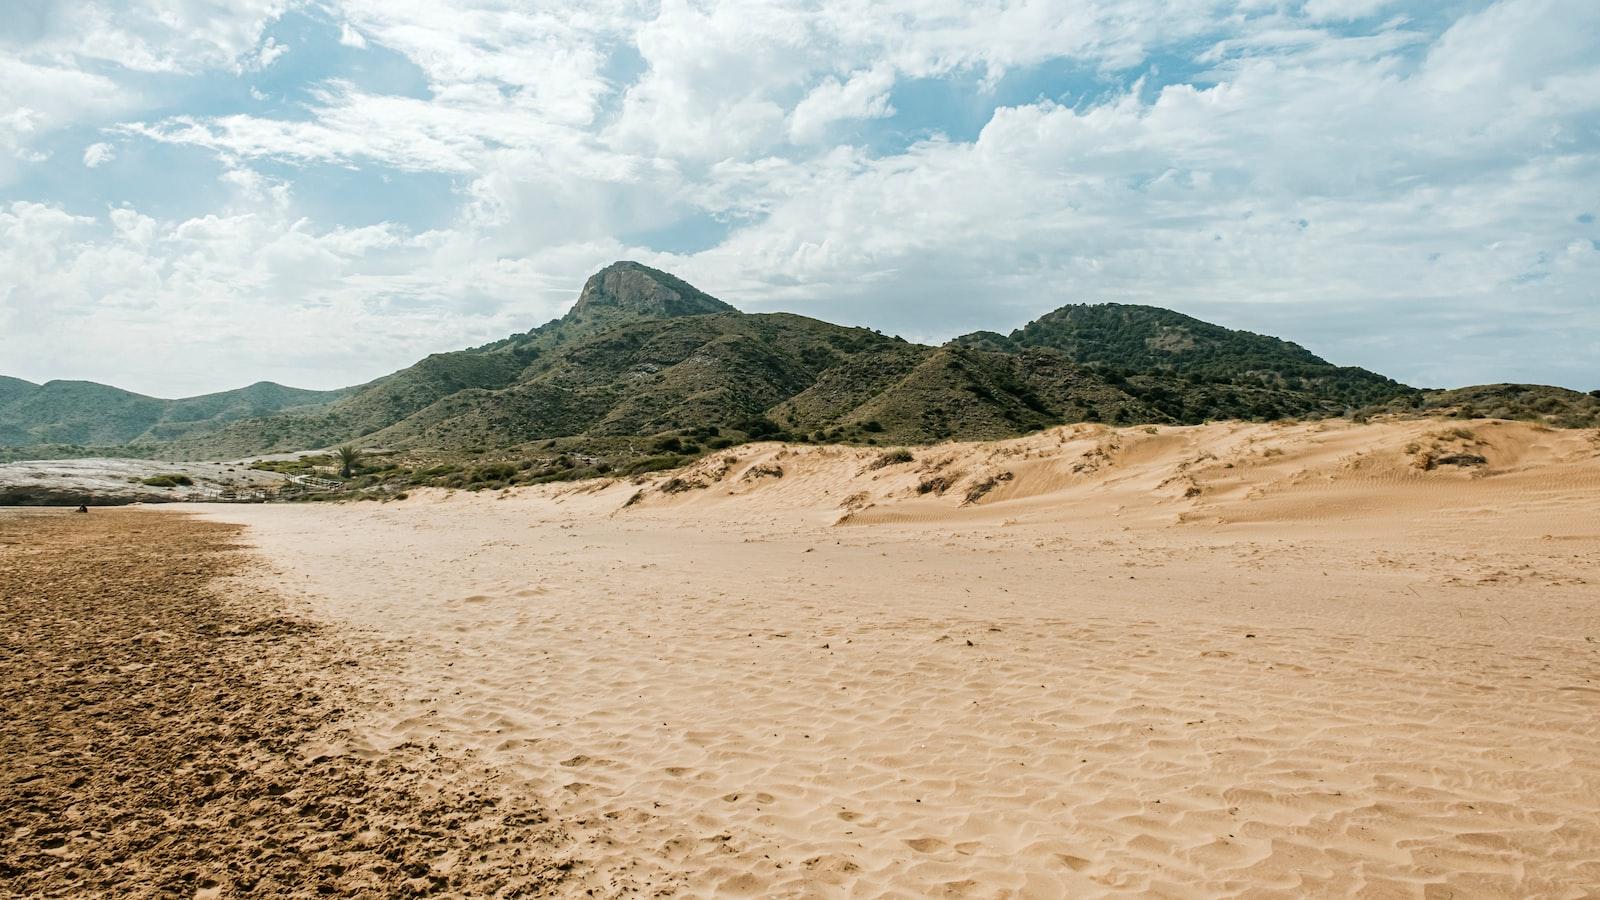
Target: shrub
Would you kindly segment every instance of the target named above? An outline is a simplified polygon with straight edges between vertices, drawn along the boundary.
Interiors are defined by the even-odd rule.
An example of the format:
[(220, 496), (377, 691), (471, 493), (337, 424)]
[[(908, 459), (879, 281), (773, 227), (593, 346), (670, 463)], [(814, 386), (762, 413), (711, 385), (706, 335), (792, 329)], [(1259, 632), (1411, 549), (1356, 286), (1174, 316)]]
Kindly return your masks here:
[(744, 432), (752, 439), (760, 439), (766, 437), (775, 437), (782, 432), (782, 428), (772, 421), (763, 417), (757, 417), (737, 423), (732, 427)]
[(504, 483), (515, 477), (519, 470), (515, 465), (508, 463), (486, 465), (478, 467), (471, 473), (469, 481), (476, 484), (487, 483)]
[(659, 455), (642, 459), (628, 466), (625, 472), (629, 475), (635, 475), (675, 468), (681, 464), (682, 458), (676, 455)]
[(927, 477), (920, 482), (917, 487), (918, 494), (926, 494), (931, 493), (942, 494), (953, 485), (954, 479), (947, 475), (940, 474)]
[(742, 477), (745, 481), (768, 477), (783, 478), (784, 472), (780, 466), (773, 464), (758, 464), (747, 470)]
[(1001, 483), (1011, 481), (1015, 475), (1009, 471), (1003, 471), (987, 478), (971, 487), (966, 494), (965, 503), (975, 503)]
[(881, 469), (888, 466), (909, 463), (914, 461), (915, 457), (910, 451), (904, 448), (899, 448), (892, 450), (886, 451), (878, 456), (869, 466), (869, 470)]
[(147, 486), (169, 488), (194, 486), (194, 481), (190, 476), (179, 473), (165, 474), (142, 479), (140, 483)]

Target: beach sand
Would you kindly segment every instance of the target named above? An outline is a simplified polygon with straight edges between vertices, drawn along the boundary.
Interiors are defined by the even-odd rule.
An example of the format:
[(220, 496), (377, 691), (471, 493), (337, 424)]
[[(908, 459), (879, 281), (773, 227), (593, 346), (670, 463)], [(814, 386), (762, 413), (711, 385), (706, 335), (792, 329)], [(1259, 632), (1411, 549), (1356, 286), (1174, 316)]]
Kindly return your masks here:
[(915, 449), (911, 463), (869, 449), (750, 445), (648, 480), (542, 486), (501, 494), (423, 492), (399, 503), (205, 507), (206, 519), (239, 524), (262, 564), (220, 583), (226, 591), (274, 595), (367, 665), (321, 671), (326, 682), (357, 684), (319, 753), (364, 760), (420, 745), (463, 763), (442, 784), (475, 777), (544, 814), (561, 835), (541, 855), (566, 867), (538, 889), (559, 896), (1169, 896), (1588, 897), (1600, 886), (1600, 440), (1594, 432), (1549, 430), (1522, 423), (1420, 421), (1135, 428), (1068, 426), (1014, 441)]
[(447, 892), (477, 895), (545, 892), (564, 878), (566, 837), (525, 791), (503, 790), (468, 756), (412, 743), (372, 753), (330, 753), (328, 743), (345, 741), (344, 706), (383, 703), (362, 688), (357, 673), (383, 670), (384, 647), (364, 640), (357, 646), (287, 610), (277, 594), (217, 580), (251, 565), (236, 543), (240, 528), (169, 513), (101, 509), (86, 517), (63, 510), (0, 510), (0, 715), (0, 897), (69, 897), (403, 896)]

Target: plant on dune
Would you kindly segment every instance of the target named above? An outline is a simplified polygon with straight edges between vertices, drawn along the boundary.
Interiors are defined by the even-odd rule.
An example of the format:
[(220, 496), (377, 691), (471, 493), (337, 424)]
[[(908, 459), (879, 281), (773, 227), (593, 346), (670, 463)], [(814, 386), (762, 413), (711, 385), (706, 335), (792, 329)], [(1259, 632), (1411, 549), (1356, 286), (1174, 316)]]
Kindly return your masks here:
[(909, 450), (901, 448), (881, 453), (868, 467), (868, 471), (884, 468), (888, 466), (909, 463), (914, 461), (914, 456)]
[(1016, 476), (1011, 471), (1003, 471), (992, 475), (973, 485), (967, 492), (963, 505), (976, 503), (996, 487), (1002, 483), (1010, 481)]
[(353, 445), (344, 445), (337, 448), (334, 455), (340, 467), (339, 476), (347, 479), (352, 477), (355, 468), (360, 462), (362, 458), (362, 452)]

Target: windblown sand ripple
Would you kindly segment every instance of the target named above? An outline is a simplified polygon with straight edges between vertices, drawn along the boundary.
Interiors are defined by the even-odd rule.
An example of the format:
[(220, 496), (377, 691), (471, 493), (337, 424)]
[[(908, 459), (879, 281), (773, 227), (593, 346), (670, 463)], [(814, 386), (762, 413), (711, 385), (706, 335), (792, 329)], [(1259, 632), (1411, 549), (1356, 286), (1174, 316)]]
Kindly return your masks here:
[[(539, 800), (578, 842), (569, 892), (773, 896), (1591, 896), (1600, 885), (1600, 454), (1593, 434), (1478, 422), (1452, 438), (1436, 423), (1057, 430), (1014, 442), (920, 450), (912, 463), (881, 464), (874, 450), (742, 448), (668, 481), (535, 489), (511, 496), (427, 495), (399, 504), (215, 509), (238, 522), (316, 617), (356, 637), (403, 648), (370, 686), (383, 701), (360, 711), (353, 753), (419, 743), (472, 752), (505, 783)], [(1427, 464), (1468, 444), (1481, 464)], [(1009, 472), (972, 500), (972, 487)]]

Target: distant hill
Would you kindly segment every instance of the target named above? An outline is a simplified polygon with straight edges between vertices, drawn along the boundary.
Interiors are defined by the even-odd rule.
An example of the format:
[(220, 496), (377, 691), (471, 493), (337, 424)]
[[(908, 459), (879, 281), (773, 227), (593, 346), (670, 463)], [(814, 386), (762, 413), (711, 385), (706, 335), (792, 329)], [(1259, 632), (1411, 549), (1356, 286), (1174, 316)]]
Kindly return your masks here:
[(229, 422), (325, 404), (343, 395), (341, 391), (323, 392), (297, 389), (266, 382), (231, 391), (175, 400), (154, 398), (95, 383), (82, 381), (53, 381), (38, 385), (12, 378), (0, 378), (0, 446), (16, 447), (45, 444), (109, 445), (166, 443), (196, 432), (211, 431)]
[(1391, 413), (1418, 413), (1465, 418), (1493, 418), (1535, 421), (1560, 428), (1600, 428), (1600, 390), (1584, 393), (1554, 386), (1522, 384), (1492, 384), (1445, 390), (1427, 391), (1364, 410), (1366, 414)]
[(1241, 417), (1270, 418), (1312, 414), (1382, 402), (1414, 393), (1412, 389), (1363, 368), (1335, 366), (1296, 344), (1273, 337), (1229, 329), (1162, 308), (1108, 303), (1064, 306), (1004, 336), (991, 332), (978, 332), (955, 339), (958, 345), (1013, 352), (1028, 348), (1048, 348), (1060, 351), (1075, 362), (1094, 366), (1177, 421), (1196, 422), (1243, 412)]
[(481, 347), (434, 355), (389, 376), (339, 392), (320, 394), (267, 385), (185, 401), (159, 401), (93, 384), (0, 382), (0, 440), (85, 444), (142, 441), (163, 455), (219, 458), (316, 448), (354, 440), (368, 447), (473, 452), (553, 441), (568, 449), (640, 454), (676, 435), (718, 436), (712, 446), (761, 437), (888, 443), (1000, 438), (1074, 420), (1123, 424), (1334, 416), (1358, 408), (1418, 409), (1434, 397), (1360, 368), (1338, 367), (1285, 340), (1224, 328), (1160, 308), (1111, 304), (1065, 306), (1007, 335), (980, 331), (936, 348), (792, 314), (747, 314), (663, 271), (620, 261), (593, 275), (568, 313), (542, 326)]

